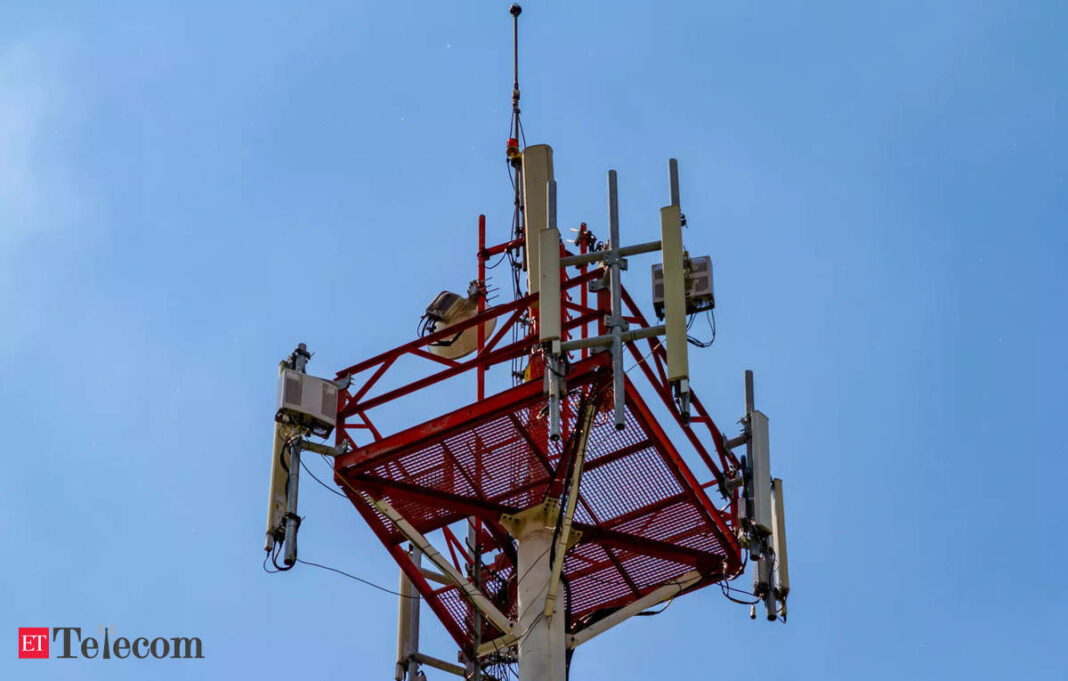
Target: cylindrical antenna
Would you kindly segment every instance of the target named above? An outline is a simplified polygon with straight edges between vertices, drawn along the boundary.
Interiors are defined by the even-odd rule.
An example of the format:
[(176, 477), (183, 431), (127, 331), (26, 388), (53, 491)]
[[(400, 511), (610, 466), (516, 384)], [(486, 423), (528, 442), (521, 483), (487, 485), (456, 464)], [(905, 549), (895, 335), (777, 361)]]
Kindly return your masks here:
[(298, 551), (297, 546), (297, 535), (301, 519), (297, 516), (298, 502), (300, 457), (301, 453), (300, 438), (295, 438), (289, 445), (288, 475), (286, 492), (287, 504), (287, 510), (285, 517), (284, 551), (283, 558), (286, 569), (290, 568), (296, 563)]
[(755, 409), (753, 370), (745, 370), (745, 395), (746, 413), (747, 415)]
[(623, 327), (620, 272), (621, 268), (621, 245), (619, 217), (617, 175), (616, 170), (608, 170), (608, 181), (609, 215), (611, 263), (609, 269), (609, 282), (611, 301), (609, 324), (613, 338), (611, 348), (613, 369), (614, 417), (616, 430), (622, 430), (626, 427), (624, 395), (624, 382), (622, 336)]
[(618, 201), (617, 174), (616, 170), (609, 170), (608, 177), (609, 205), (610, 240), (612, 248), (620, 248)]
[(680, 206), (679, 184), (678, 165), (677, 159), (671, 158), (669, 161), (669, 174), (670, 196), (670, 205), (675, 206)]
[(557, 185), (555, 180), (549, 180), (547, 184), (547, 229), (557, 229)]

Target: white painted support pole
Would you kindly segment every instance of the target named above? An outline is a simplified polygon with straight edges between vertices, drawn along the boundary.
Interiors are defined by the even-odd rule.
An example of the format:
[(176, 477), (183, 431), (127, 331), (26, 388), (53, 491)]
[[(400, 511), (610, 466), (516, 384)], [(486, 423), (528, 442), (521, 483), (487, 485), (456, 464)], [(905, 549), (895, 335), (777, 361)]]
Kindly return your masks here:
[(406, 677), (405, 671), (408, 663), (408, 659), (411, 649), (410, 643), (411, 625), (411, 605), (410, 601), (414, 590), (412, 583), (405, 573), (401, 569), (398, 590), (397, 649), (395, 676), (395, 681), (403, 681)]
[(453, 583), (451, 579), (435, 571), (428, 568), (420, 568), (420, 572), (427, 581), (445, 585), (452, 585)]
[[(418, 592), (413, 588), (409, 605), (411, 613), (409, 620), (410, 628), (409, 647), (408, 681), (418, 681), (417, 666), (411, 658), (418, 652), (420, 644), (420, 610), (421, 600)], [(413, 547), (411, 553), (412, 559), (416, 567), (420, 567), (421, 559), (421, 552), (417, 547)]]
[(519, 681), (566, 681), (566, 661), (565, 618), (562, 609), (549, 618), (544, 615), (545, 604), (551, 574), (550, 565), (550, 553), (554, 529), (534, 523), (526, 527), (522, 536), (518, 537), (518, 622), (515, 630), (519, 638), (518, 649)]
[[(481, 521), (471, 516), (468, 520), (468, 529), (467, 544), (472, 557), (470, 568), (473, 582), (477, 589), (481, 587), (482, 555), (482, 548), (480, 544), (479, 531)], [(483, 677), (481, 660), (476, 653), (482, 643), (482, 617), (477, 608), (472, 608), (472, 646), (476, 652), (461, 676), (465, 676), (470, 681), (482, 681)]]
[[(420, 635), (420, 610), (421, 600), (418, 592), (413, 588), (408, 603), (410, 609), (409, 622), (410, 628), (408, 638), (409, 647), (408, 654), (407, 681), (418, 681), (416, 660), (412, 659), (418, 652)], [(416, 567), (420, 567), (421, 559), (421, 552), (418, 547), (413, 547), (411, 551), (412, 559)]]

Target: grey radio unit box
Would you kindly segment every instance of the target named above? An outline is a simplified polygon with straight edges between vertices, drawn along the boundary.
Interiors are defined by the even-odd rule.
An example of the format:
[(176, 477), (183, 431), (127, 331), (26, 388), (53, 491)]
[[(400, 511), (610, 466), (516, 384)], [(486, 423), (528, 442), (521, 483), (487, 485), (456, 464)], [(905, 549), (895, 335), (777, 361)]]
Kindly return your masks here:
[[(688, 314), (713, 309), (715, 305), (713, 282), (713, 270), (710, 256), (686, 258), (686, 306)], [(658, 318), (663, 318), (664, 312), (664, 287), (663, 268), (661, 264), (653, 264), (652, 270), (653, 304)]]
[(328, 380), (308, 375), (292, 369), (284, 369), (279, 377), (277, 408), (275, 420), (281, 423), (294, 425), (307, 429), (313, 434), (325, 438), (331, 433), (336, 423), (338, 404), (338, 388), (334, 383)]

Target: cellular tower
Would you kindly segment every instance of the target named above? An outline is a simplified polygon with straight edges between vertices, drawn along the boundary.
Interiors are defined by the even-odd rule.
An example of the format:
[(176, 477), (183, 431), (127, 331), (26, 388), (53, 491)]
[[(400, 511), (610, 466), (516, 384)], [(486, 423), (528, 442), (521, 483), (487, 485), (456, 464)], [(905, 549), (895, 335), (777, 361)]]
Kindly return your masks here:
[[(755, 407), (752, 372), (746, 371), (741, 433), (728, 438), (717, 426), (691, 384), (689, 352), (714, 341), (712, 260), (686, 251), (677, 162), (668, 161), (667, 204), (658, 210), (659, 230), (631, 244), (621, 240), (616, 171), (607, 171), (607, 240), (580, 222), (571, 240), (563, 241), (558, 224), (552, 147), (525, 143), (520, 117), (518, 63), (518, 5), (513, 5), (514, 71), (511, 130), (505, 152), (514, 188), (514, 220), (507, 241), (489, 243), (485, 216), (478, 218), (472, 280), (464, 293), (441, 292), (426, 309), (417, 338), (321, 378), (306, 373), (311, 355), (302, 343), (280, 366), (265, 550), (279, 571), (297, 565), (298, 497), (302, 453), (314, 452), (332, 459), (335, 485), (350, 501), (400, 568), (396, 681), (416, 681), (427, 666), (473, 680), (564, 681), (575, 649), (634, 616), (653, 614), (660, 605), (715, 583), (730, 600), (751, 604), (750, 614), (785, 621), (789, 589), (781, 481), (771, 476), (767, 417)], [(428, 655), (419, 649), (420, 613), (424, 602), (459, 647), (455, 662)], [(642, 284), (652, 286), (652, 316), (640, 310), (622, 280), (641, 255), (652, 261)], [(427, 391), (464, 379), (475, 388), (469, 402), (434, 408)], [(487, 276), (494, 267), (506, 267), (513, 296), (501, 302)], [(386, 431), (378, 415), (392, 408), (416, 417), (416, 424)], [(712, 338), (696, 339), (692, 328), (700, 316), (708, 316)], [(749, 565), (753, 590), (732, 588)]]

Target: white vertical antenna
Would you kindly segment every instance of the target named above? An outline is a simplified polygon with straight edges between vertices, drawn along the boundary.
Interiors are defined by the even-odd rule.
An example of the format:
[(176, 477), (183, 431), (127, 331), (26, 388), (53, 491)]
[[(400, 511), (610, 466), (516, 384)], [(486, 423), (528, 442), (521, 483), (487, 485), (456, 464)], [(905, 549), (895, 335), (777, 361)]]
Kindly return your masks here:
[(775, 584), (776, 594), (781, 603), (780, 612), (785, 620), (786, 612), (786, 600), (790, 590), (786, 538), (785, 516), (782, 487), (782, 480), (776, 477), (772, 482), (772, 504), (773, 510), (772, 523), (773, 546), (775, 554)]
[(543, 230), (547, 228), (547, 192), (548, 182), (553, 180), (553, 152), (549, 145), (540, 144), (527, 147), (522, 151), (522, 171), (524, 218), (524, 230), (528, 293), (538, 292), (539, 280), (540, 237)]

